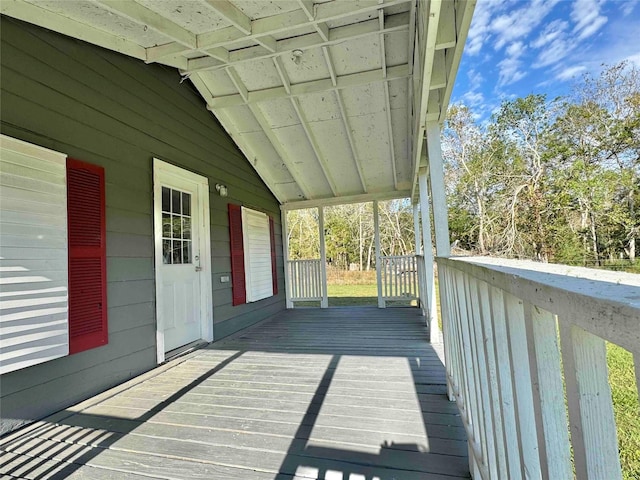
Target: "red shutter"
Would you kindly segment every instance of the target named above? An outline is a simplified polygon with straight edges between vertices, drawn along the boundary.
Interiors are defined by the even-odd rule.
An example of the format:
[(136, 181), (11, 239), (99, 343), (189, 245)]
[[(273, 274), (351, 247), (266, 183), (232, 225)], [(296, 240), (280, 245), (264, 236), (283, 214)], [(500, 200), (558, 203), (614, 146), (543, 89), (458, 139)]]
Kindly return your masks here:
[(68, 225), (69, 329), (70, 354), (108, 344), (106, 288), (106, 233), (104, 168), (75, 160), (67, 159), (67, 203)]
[(278, 293), (277, 273), (276, 260), (275, 232), (274, 227), (274, 220), (270, 215), (269, 217), (270, 236), (271, 252), (272, 279), (273, 285), (273, 295), (277, 295)]
[(232, 286), (232, 306), (246, 303), (246, 295), (245, 272), (243, 243), (242, 220), (242, 211), (239, 205), (228, 204), (230, 241)]

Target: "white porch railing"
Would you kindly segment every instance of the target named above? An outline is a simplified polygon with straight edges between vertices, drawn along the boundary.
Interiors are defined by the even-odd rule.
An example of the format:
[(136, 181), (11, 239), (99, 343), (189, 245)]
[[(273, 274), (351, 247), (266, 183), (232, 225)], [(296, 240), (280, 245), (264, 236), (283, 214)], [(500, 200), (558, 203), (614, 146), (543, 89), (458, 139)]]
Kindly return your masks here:
[(292, 260), (288, 261), (289, 275), (290, 300), (293, 302), (300, 301), (322, 301), (324, 287), (322, 278), (321, 259), (313, 259), (311, 260)]
[(415, 255), (405, 255), (401, 256), (384, 256), (380, 257), (381, 265), (381, 281), (382, 285), (381, 289), (382, 305), (384, 306), (386, 301), (409, 300), (417, 300), (419, 296), (418, 287), (418, 269)]
[(576, 478), (610, 480), (622, 478), (606, 359), (605, 340), (617, 344), (633, 353), (636, 366), (636, 378), (640, 379), (640, 277), (636, 275), (530, 262), (477, 258), (444, 259), (438, 260), (449, 394), (457, 402), (468, 433), (471, 471), (474, 479), (565, 479)]

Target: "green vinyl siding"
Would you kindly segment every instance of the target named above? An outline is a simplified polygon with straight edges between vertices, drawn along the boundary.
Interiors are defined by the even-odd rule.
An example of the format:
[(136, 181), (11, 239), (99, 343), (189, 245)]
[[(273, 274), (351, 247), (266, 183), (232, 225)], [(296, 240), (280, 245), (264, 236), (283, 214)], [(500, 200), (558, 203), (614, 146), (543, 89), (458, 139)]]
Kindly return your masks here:
[[(284, 309), (284, 279), (278, 203), (248, 162), (213, 116), (188, 80), (183, 80), (175, 69), (143, 62), (15, 20), (3, 17), (1, 21), (1, 67), (0, 130), (3, 134), (64, 153), (70, 157), (105, 167), (106, 185), (107, 251), (109, 345), (2, 375), (0, 379), (1, 432), (49, 414), (154, 367), (156, 363), (152, 161), (154, 157), (207, 177), (210, 185), (211, 240), (214, 338), (219, 339)], [(220, 282), (221, 277), (230, 276), (227, 202), (250, 206), (271, 215), (275, 219), (278, 265), (279, 295), (253, 304), (231, 307), (231, 283)], [(215, 183), (227, 184), (229, 196), (222, 199), (215, 190)]]

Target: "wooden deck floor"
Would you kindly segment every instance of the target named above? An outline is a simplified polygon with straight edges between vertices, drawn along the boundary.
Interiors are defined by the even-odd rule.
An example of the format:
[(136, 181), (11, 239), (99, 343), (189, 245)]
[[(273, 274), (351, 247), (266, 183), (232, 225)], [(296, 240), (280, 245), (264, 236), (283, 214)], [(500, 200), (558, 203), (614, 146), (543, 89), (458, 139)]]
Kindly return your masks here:
[(0, 442), (0, 470), (4, 478), (141, 479), (300, 480), (305, 479), (348, 480), (404, 480), (469, 478), (466, 437), (455, 405), (445, 398), (444, 369), (434, 348), (425, 341), (426, 330), (416, 309), (339, 308), (290, 310), (236, 336), (173, 361), (123, 385), (12, 434)]

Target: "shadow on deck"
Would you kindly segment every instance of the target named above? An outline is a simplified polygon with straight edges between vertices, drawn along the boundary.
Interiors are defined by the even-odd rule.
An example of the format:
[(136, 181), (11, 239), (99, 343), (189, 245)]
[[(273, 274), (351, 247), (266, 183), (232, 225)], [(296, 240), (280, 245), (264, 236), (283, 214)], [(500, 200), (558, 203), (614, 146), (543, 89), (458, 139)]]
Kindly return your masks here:
[(417, 309), (335, 308), (326, 310), (304, 309), (284, 311), (268, 321), (174, 361), (125, 384), (25, 428), (1, 440), (0, 472), (11, 478), (118, 478), (135, 480), (153, 478), (296, 480), (308, 479), (375, 480), (449, 479), (469, 477), (466, 438), (456, 406), (446, 400), (445, 371), (434, 346), (425, 341), (426, 329)]

